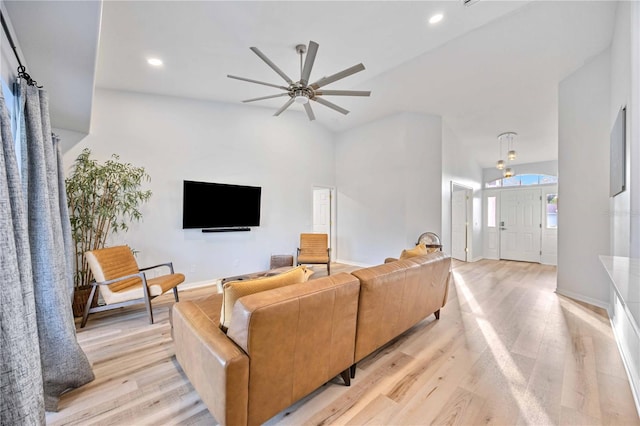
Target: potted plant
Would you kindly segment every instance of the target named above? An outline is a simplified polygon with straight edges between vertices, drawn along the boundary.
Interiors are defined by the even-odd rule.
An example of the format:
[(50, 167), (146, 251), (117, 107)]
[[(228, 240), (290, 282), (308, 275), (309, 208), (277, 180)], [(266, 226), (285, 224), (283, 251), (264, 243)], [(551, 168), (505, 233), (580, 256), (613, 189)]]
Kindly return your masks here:
[(84, 253), (88, 251), (103, 248), (110, 234), (126, 231), (130, 222), (141, 220), (140, 206), (151, 197), (151, 190), (141, 190), (142, 183), (149, 180), (149, 176), (143, 167), (138, 167), (119, 161), (119, 156), (113, 154), (111, 158), (102, 164), (90, 157), (91, 151), (85, 148), (75, 161), (70, 175), (65, 181), (72, 234), (75, 245), (74, 302), (74, 316), (81, 316), (89, 294), (92, 277)]

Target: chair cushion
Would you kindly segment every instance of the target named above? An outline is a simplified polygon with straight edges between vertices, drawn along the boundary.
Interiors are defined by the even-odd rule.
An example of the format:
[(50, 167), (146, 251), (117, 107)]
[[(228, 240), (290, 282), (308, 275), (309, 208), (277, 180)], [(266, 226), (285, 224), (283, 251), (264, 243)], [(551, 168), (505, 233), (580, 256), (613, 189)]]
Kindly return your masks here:
[(328, 244), (328, 234), (301, 234), (300, 239), (300, 246), (297, 261), (298, 264), (307, 263), (329, 263)]
[(300, 254), (297, 259), (298, 264), (307, 263), (328, 263), (329, 261), (329, 257), (327, 253), (326, 253), (322, 255), (306, 255)]
[[(102, 285), (98, 288), (106, 304), (110, 304), (122, 302), (135, 299), (140, 299), (144, 297), (144, 293), (141, 279), (137, 279), (137, 283), (116, 291), (112, 290), (114, 285)], [(147, 280), (150, 296), (158, 296), (184, 282), (185, 276), (179, 272), (173, 274), (165, 275)]]
[(406, 259), (417, 256), (428, 254), (425, 244), (418, 244), (412, 249), (407, 249), (403, 250), (400, 256), (400, 260)]
[(307, 281), (306, 267), (301, 266), (278, 275), (264, 278), (259, 278), (250, 280), (234, 281), (227, 282), (223, 286), (223, 295), (222, 306), (220, 316), (220, 326), (225, 332), (230, 325), (232, 309), (235, 303), (240, 297), (280, 287)]
[[(139, 269), (130, 247), (123, 245), (92, 251), (85, 252), (85, 256), (96, 282), (102, 282), (124, 276), (138, 273)], [(112, 292), (141, 286), (141, 279), (137, 278), (133, 278), (111, 284), (109, 287)]]

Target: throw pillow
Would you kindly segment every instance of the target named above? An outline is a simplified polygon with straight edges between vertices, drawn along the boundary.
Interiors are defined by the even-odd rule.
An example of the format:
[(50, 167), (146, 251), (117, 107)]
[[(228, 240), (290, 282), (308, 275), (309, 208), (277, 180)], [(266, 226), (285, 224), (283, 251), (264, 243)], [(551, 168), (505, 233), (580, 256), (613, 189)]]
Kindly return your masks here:
[(235, 281), (231, 281), (224, 284), (222, 294), (223, 294), (220, 323), (220, 328), (226, 332), (230, 323), (232, 310), (235, 303), (240, 297), (276, 288), (307, 281), (308, 277), (305, 266), (300, 266), (286, 272), (273, 276), (249, 280)]
[(424, 255), (428, 254), (427, 248), (426, 248), (425, 244), (418, 244), (412, 249), (407, 249), (403, 250), (400, 256), (400, 259), (407, 259), (412, 257)]

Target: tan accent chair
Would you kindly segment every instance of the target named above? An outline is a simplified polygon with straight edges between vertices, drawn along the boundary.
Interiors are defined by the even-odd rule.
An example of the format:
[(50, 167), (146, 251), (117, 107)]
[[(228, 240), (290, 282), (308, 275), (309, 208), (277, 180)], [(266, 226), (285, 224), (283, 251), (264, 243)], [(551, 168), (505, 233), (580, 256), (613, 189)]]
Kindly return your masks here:
[[(131, 250), (127, 245), (119, 246), (85, 252), (85, 256), (95, 280), (92, 284), (92, 288), (88, 298), (80, 328), (85, 327), (89, 314), (122, 307), (141, 302), (145, 302), (149, 318), (150, 324), (153, 324), (153, 316), (151, 304), (152, 299), (172, 289), (174, 294), (175, 302), (179, 301), (177, 286), (185, 280), (185, 276), (180, 273), (175, 273), (171, 262), (140, 269), (139, 268)], [(164, 266), (169, 268), (170, 274), (147, 279), (144, 271)], [(92, 302), (97, 295), (95, 288), (99, 288), (100, 293), (105, 302), (104, 306), (91, 307)]]
[(326, 264), (328, 275), (330, 275), (330, 249), (328, 246), (328, 234), (320, 234), (304, 233), (300, 235), (300, 246), (297, 250), (297, 265), (306, 264)]

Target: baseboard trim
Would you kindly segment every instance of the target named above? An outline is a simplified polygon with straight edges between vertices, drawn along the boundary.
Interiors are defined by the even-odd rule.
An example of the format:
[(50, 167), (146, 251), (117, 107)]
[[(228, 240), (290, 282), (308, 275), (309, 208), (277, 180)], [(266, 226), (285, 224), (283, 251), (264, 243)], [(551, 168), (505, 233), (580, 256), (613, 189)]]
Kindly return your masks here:
[(470, 259), (470, 262), (474, 263), (472, 262), (477, 262), (484, 259), (484, 257), (480, 256), (475, 258), (474, 257), (471, 261)]
[(602, 308), (609, 312), (609, 307), (610, 307), (609, 303), (604, 302), (596, 299), (591, 298), (569, 291), (563, 290), (556, 288), (555, 292), (560, 295), (568, 297), (575, 300), (590, 304), (591, 305)]
[(217, 282), (221, 280), (215, 279), (211, 280), (193, 282), (183, 283), (178, 286), (178, 291), (188, 290), (205, 287), (212, 286), (217, 286)]
[(374, 265), (357, 262), (352, 261), (343, 259), (336, 259), (335, 262), (353, 266), (366, 267), (367, 267), (376, 266)]

